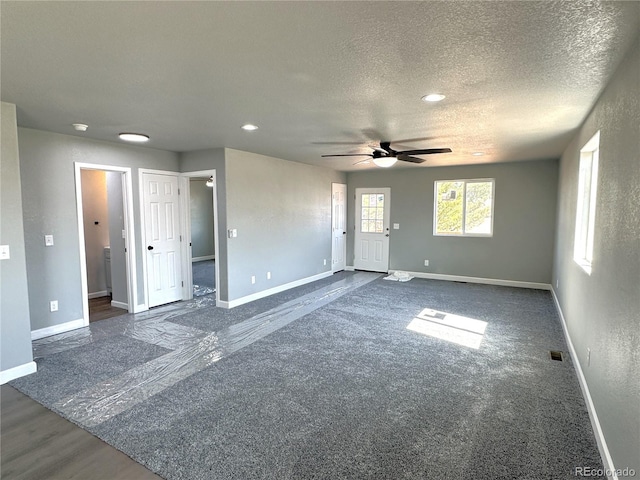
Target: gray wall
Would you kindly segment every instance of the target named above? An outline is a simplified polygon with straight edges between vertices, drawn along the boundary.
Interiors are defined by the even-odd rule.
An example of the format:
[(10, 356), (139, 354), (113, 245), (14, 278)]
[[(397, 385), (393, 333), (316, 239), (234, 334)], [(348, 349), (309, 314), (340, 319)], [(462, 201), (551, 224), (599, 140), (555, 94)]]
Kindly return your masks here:
[(10, 259), (0, 261), (0, 370), (3, 371), (29, 363), (33, 360), (32, 353), (29, 320), (29, 305), (24, 241), (23, 218), (16, 116), (15, 105), (1, 102), (0, 201), (0, 244), (10, 246)]
[(112, 301), (121, 302), (119, 303), (128, 304), (128, 281), (126, 273), (125, 241), (122, 237), (122, 230), (125, 228), (124, 223), (124, 210), (123, 201), (122, 178), (123, 174), (119, 172), (106, 172), (107, 184), (108, 211), (109, 221), (109, 237), (111, 261)]
[(206, 186), (206, 179), (192, 178), (190, 181), (190, 207), (191, 229), (192, 258), (211, 256), (215, 255), (214, 236), (213, 202), (212, 197), (213, 189)]
[[(554, 282), (558, 281), (557, 295), (605, 437), (616, 468), (629, 467), (640, 473), (640, 131), (640, 38), (630, 51), (561, 159), (556, 247), (555, 251)], [(573, 260), (573, 250), (577, 196), (579, 151), (597, 130), (601, 130), (593, 263), (591, 275), (587, 275)], [(587, 348), (591, 348), (591, 362), (587, 364)]]
[(107, 291), (106, 274), (104, 258), (104, 247), (109, 246), (109, 223), (107, 195), (106, 175), (104, 171), (96, 170), (81, 170), (83, 216), (88, 292), (90, 296)]
[[(36, 330), (82, 318), (81, 282), (74, 172), (74, 162), (132, 167), (135, 240), (138, 257), (137, 268), (138, 296), (141, 303), (144, 296), (142, 261), (142, 253), (138, 168), (178, 171), (178, 157), (175, 153), (42, 131), (24, 128), (18, 128), (22, 183), (24, 224), (31, 319), (31, 329)], [(44, 247), (44, 234), (54, 234), (55, 247)], [(49, 300), (59, 300), (59, 312), (49, 313)]]
[[(228, 239), (228, 265), (229, 299), (233, 300), (264, 290), (331, 270), (331, 182), (345, 183), (345, 175), (332, 170), (231, 149), (225, 149), (226, 164), (227, 228), (238, 230), (237, 238)], [(256, 275), (256, 284), (251, 284), (251, 275)], [(269, 270), (273, 276), (267, 281), (266, 274)]]
[[(347, 265), (353, 265), (355, 208), (354, 201), (355, 189), (362, 187), (391, 187), (391, 204), (390, 223), (400, 223), (400, 230), (390, 230), (390, 269), (397, 270), (478, 277), (494, 279), (550, 283), (552, 271), (558, 167), (558, 162), (553, 160), (456, 167), (379, 169), (348, 174), (347, 239)], [(434, 183), (437, 180), (495, 178), (494, 218), (493, 237), (488, 238), (468, 237), (437, 237), (433, 235)], [(430, 267), (424, 267), (424, 259), (430, 260)]]
[(227, 246), (227, 240), (225, 232), (227, 228), (226, 197), (226, 178), (225, 149), (222, 148), (182, 153), (180, 156), (180, 171), (184, 173), (190, 172), (210, 170), (215, 170), (216, 176), (216, 183), (215, 194), (218, 207), (217, 218), (219, 231), (218, 246), (218, 256), (216, 259), (216, 264), (219, 274), (219, 281), (216, 287), (219, 293), (219, 298), (224, 301), (228, 301), (228, 285)]

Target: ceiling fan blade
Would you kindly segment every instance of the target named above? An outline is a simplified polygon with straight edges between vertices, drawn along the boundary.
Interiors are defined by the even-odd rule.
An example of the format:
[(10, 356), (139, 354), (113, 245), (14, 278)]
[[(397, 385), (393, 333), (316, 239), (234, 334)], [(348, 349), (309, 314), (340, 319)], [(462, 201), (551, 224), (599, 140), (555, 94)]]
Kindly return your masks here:
[(321, 155), (321, 157), (341, 157), (360, 156), (367, 156), (372, 157), (372, 155), (370, 154), (338, 154), (336, 155)]
[(369, 149), (370, 148), (375, 151), (377, 151), (381, 153), (386, 154), (388, 153), (388, 151), (379, 146), (373, 145), (369, 145)]
[(371, 163), (371, 160), (367, 159), (366, 159), (359, 161), (353, 164), (354, 166), (357, 165), (363, 164), (367, 164)]
[(398, 160), (403, 161), (414, 163), (422, 163), (426, 161), (426, 159), (423, 159), (406, 155), (398, 155)]
[(422, 155), (433, 154), (446, 153), (450, 153), (453, 151), (449, 148), (433, 148), (429, 149), (424, 149), (412, 150), (400, 151), (396, 153), (399, 155)]

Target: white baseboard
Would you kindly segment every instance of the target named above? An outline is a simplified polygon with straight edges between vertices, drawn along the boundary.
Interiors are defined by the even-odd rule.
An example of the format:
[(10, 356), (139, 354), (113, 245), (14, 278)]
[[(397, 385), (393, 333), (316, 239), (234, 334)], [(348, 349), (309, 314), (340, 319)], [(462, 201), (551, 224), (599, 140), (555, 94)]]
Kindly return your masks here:
[(207, 255), (209, 256), (192, 257), (192, 263), (201, 262), (199, 261), (215, 260), (215, 255)]
[(328, 271), (312, 276), (308, 277), (285, 284), (236, 299), (229, 301), (225, 301), (219, 300), (216, 302), (216, 306), (229, 309), (247, 303), (278, 293), (309, 283), (325, 278), (329, 277), (334, 274), (332, 271)]
[(94, 292), (88, 294), (88, 299), (98, 298), (108, 296), (109, 294), (110, 293), (106, 290), (102, 291)]
[(600, 424), (596, 410), (591, 397), (588, 385), (581, 366), (580, 361), (572, 342), (568, 329), (565, 318), (554, 289), (550, 288), (552, 295), (558, 313), (560, 318), (564, 334), (571, 356), (579, 382), (587, 407), (592, 426), (597, 443), (605, 468), (612, 475), (607, 475), (610, 480), (618, 480), (613, 461), (611, 456), (603, 433)]
[(352, 266), (345, 266), (345, 271), (355, 271), (355, 268)]
[(32, 361), (25, 364), (14, 367), (0, 372), (0, 385), (3, 385), (11, 381), (16, 379), (37, 372), (37, 367), (36, 362)]
[[(551, 290), (551, 285), (543, 283), (521, 281), (473, 277), (453, 275), (419, 272), (406, 272), (410, 275), (419, 278), (450, 281), (484, 284), (534, 289)], [(399, 270), (389, 270), (389, 274), (392, 274)]]
[(129, 307), (127, 303), (126, 303), (113, 300), (112, 299), (111, 304), (112, 307), (124, 309), (128, 311)]
[(73, 330), (84, 327), (85, 323), (83, 319), (79, 319), (68, 322), (40, 329), (31, 331), (31, 339), (36, 340), (42, 338), (47, 337), (61, 333), (64, 333)]

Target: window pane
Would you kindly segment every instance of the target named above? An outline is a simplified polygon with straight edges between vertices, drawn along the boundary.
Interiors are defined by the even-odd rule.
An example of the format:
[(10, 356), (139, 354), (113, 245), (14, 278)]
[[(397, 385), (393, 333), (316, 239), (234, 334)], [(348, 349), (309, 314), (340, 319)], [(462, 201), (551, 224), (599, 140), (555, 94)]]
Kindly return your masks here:
[(382, 207), (378, 207), (376, 210), (376, 219), (380, 220), (384, 220), (384, 208)]
[(361, 225), (361, 232), (363, 233), (367, 233), (368, 231), (368, 221), (366, 220), (362, 220)]
[(377, 199), (377, 206), (380, 206), (378, 207), (384, 206), (384, 194), (378, 194)]
[(436, 234), (462, 234), (463, 202), (463, 182), (447, 181), (436, 182), (437, 199), (436, 212)]
[(361, 219), (364, 220), (369, 218), (368, 215), (369, 209), (367, 208), (362, 208), (362, 214)]
[(375, 232), (378, 233), (383, 233), (383, 221), (381, 220), (376, 220), (375, 225)]
[(362, 194), (361, 198), (362, 202), (362, 206), (364, 207), (369, 206), (369, 195), (367, 194)]
[(465, 233), (478, 234), (492, 234), (492, 221), (491, 217), (492, 207), (492, 182), (474, 182), (472, 183), (467, 183), (466, 194), (465, 227)]
[(371, 206), (375, 206), (376, 204), (376, 196), (375, 194), (371, 194), (370, 196), (369, 194), (369, 205)]
[(368, 223), (368, 232), (373, 233), (377, 233), (376, 230), (376, 221), (374, 220), (369, 220)]

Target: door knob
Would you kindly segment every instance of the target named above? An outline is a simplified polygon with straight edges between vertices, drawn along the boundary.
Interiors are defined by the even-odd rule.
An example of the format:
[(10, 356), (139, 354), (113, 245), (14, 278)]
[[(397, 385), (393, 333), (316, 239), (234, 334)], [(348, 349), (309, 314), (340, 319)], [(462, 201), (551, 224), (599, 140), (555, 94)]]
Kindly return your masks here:
[(151, 246), (149, 246), (146, 248), (150, 251), (154, 249), (154, 247), (150, 245)]
[(389, 237), (389, 234), (384, 235), (387, 237)]

